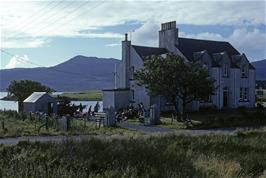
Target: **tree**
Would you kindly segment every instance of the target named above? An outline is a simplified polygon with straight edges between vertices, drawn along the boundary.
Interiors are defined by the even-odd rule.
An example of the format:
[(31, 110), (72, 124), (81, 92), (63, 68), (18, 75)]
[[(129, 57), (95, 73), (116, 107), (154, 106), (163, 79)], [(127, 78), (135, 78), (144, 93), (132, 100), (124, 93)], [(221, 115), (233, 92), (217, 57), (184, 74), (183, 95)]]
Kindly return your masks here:
[(11, 81), (11, 82), (7, 89), (8, 95), (9, 97), (13, 97), (17, 99), (18, 103), (18, 110), (19, 112), (23, 110), (23, 101), (34, 92), (46, 92), (48, 93), (56, 91), (52, 89), (46, 86), (45, 86), (38, 82), (29, 80), (13, 80), (15, 81)]
[(144, 61), (144, 67), (139, 70), (135, 72), (134, 76), (137, 81), (139, 85), (143, 85), (147, 89), (149, 94), (153, 96), (159, 95), (165, 97), (169, 101), (174, 104), (175, 112), (178, 113), (178, 99), (180, 99), (182, 104), (182, 109), (180, 112), (182, 119), (186, 110), (185, 109), (187, 105), (194, 100), (199, 100), (208, 97), (213, 93), (215, 89), (214, 85), (214, 81), (209, 75), (207, 70), (203, 68), (200, 62), (193, 61), (187, 62), (182, 57), (171, 54), (167, 54), (166, 57), (158, 56), (151, 56), (147, 57)]

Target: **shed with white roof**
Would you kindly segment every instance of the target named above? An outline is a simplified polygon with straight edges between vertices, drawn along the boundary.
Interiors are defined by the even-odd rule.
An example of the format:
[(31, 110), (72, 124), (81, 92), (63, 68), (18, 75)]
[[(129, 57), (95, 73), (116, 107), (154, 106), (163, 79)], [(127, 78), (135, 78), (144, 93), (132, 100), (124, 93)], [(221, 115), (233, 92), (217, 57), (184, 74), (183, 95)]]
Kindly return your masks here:
[(34, 92), (27, 98), (23, 101), (24, 111), (25, 112), (42, 112), (47, 114), (56, 113), (57, 113), (57, 103), (56, 99), (49, 94), (45, 92)]

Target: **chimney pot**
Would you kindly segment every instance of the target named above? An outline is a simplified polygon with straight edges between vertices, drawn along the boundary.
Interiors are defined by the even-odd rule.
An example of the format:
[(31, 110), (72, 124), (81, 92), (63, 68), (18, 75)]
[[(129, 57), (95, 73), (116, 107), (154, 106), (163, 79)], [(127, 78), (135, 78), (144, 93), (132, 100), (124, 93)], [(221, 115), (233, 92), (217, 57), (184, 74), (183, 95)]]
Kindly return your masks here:
[(128, 41), (128, 35), (129, 34), (125, 33), (125, 41)]

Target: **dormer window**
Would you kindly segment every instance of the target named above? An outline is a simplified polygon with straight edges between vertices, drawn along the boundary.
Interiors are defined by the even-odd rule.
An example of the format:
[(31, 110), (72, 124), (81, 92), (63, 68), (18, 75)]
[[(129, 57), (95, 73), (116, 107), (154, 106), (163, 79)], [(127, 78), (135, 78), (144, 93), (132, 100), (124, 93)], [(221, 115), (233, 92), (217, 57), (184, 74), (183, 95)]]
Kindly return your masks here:
[(224, 77), (228, 77), (229, 75), (229, 65), (227, 64), (223, 64), (223, 75)]
[(241, 68), (241, 77), (243, 78), (247, 77), (247, 70), (248, 72), (247, 67), (246, 65), (242, 65)]

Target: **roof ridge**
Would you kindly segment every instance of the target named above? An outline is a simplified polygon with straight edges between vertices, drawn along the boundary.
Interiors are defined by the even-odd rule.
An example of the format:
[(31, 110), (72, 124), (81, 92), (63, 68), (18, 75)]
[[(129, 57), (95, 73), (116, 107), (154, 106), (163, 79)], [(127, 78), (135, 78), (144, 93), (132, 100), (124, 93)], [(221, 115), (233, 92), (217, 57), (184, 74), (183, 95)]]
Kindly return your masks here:
[(180, 39), (194, 40), (197, 41), (195, 40), (200, 41), (204, 41), (217, 42), (224, 43), (228, 43), (231, 44), (227, 41), (223, 41), (211, 40), (203, 39), (189, 38), (181, 37), (177, 37)]
[(136, 47), (149, 48), (162, 49), (167, 49), (165, 48), (155, 47), (145, 46), (135, 45), (131, 45), (132, 47)]

